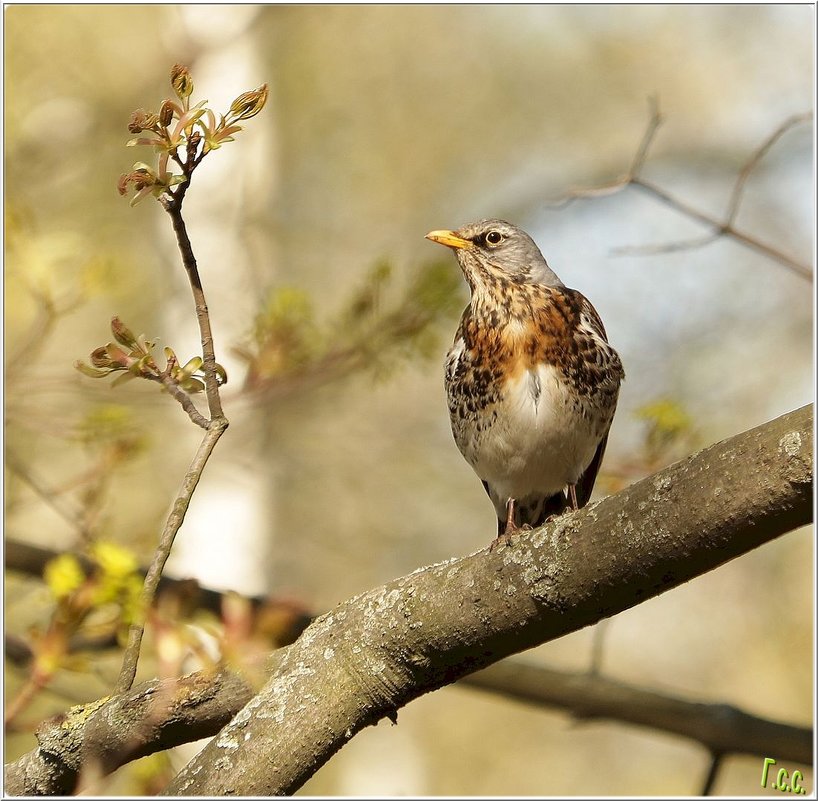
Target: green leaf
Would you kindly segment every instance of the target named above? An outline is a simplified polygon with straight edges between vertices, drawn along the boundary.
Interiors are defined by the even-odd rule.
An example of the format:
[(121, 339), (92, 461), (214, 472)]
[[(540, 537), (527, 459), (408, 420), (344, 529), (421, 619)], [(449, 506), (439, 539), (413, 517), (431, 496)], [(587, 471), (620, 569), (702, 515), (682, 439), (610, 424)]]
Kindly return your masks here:
[(106, 369), (100, 369), (92, 367), (77, 359), (72, 366), (84, 375), (93, 378), (102, 378), (109, 374), (110, 370)]
[(190, 359), (180, 370), (180, 376), (186, 378), (191, 376), (195, 373), (202, 367), (203, 361), (201, 357), (197, 356)]

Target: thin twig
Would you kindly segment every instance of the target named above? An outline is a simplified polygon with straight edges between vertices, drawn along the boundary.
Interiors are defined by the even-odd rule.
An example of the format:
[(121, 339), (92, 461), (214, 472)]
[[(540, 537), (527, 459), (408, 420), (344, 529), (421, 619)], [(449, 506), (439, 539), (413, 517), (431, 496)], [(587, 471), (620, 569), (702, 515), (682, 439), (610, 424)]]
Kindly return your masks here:
[[(744, 246), (757, 251), (791, 270), (797, 275), (810, 281), (812, 280), (812, 271), (809, 266), (795, 260), (777, 249), (762, 242), (755, 237), (738, 230), (728, 223), (723, 222), (673, 197), (663, 189), (652, 183), (638, 178), (632, 178), (629, 184), (646, 192), (670, 207), (686, 216), (712, 228), (711, 241), (723, 236), (728, 236)], [(627, 251), (632, 254), (656, 252), (656, 246), (633, 246)], [(706, 238), (702, 240), (692, 240), (688, 243), (690, 247), (699, 247), (708, 242)], [(673, 243), (672, 249), (677, 250), (681, 249), (681, 243)], [(617, 252), (622, 253), (621, 247)]]
[(188, 174), (188, 180), (180, 186), (173, 198), (163, 204), (171, 218), (178, 245), (189, 280), (194, 299), (195, 309), (200, 331), (206, 394), (211, 420), (224, 417), (219, 394), (219, 384), (216, 371), (215, 351), (208, 309), (198, 270), (197, 264), (181, 211), (182, 202), (190, 180)]
[(648, 101), (650, 116), (648, 125), (628, 173), (629, 179), (633, 179), (638, 177), (647, 158), (648, 152), (653, 142), (655, 136), (664, 119), (659, 110), (658, 98), (654, 96), (649, 96)]
[(663, 244), (638, 246), (622, 246), (616, 247), (611, 250), (611, 254), (615, 256), (636, 255), (647, 255), (676, 252), (686, 250), (698, 249), (714, 242), (721, 236), (721, 232), (715, 232), (698, 238), (668, 242)]
[(192, 496), (200, 479), (205, 466), (217, 442), (227, 427), (227, 421), (222, 418), (211, 421), (187, 472), (170, 514), (146, 575), (140, 598), (140, 619), (131, 625), (121, 671), (116, 686), (116, 692), (126, 692), (132, 686), (136, 671), (144, 628), (142, 617), (151, 605), (159, 583), (164, 566), (170, 554), (175, 537), (184, 520)]
[(8, 704), (5, 711), (4, 718), (4, 728), (9, 729), (13, 726), (19, 714), (28, 708), (38, 694), (45, 686), (46, 682), (43, 675), (36, 670), (32, 675), (29, 676), (23, 685)]
[(37, 317), (31, 324), (26, 334), (21, 337), (24, 341), (17, 351), (6, 359), (4, 378), (7, 382), (24, 376), (22, 368), (30, 364), (48, 341), (51, 334), (60, 320), (80, 305), (82, 301), (81, 295), (63, 301), (60, 306), (49, 293), (34, 286), (23, 276), (18, 277), (31, 295), (40, 305)]
[(56, 490), (47, 487), (29, 471), (27, 467), (11, 452), (6, 453), (6, 466), (28, 484), (31, 489), (65, 521), (75, 529), (84, 541), (88, 541), (92, 534), (91, 530), (82, 519), (82, 515), (77, 511), (70, 508), (69, 504), (63, 501)]
[(713, 752), (711, 756), (711, 762), (700, 793), (701, 796), (708, 796), (712, 794), (713, 787), (718, 777), (723, 758), (723, 754), (718, 752)]
[(761, 160), (784, 134), (797, 125), (809, 121), (813, 118), (812, 112), (792, 116), (783, 123), (753, 152), (740, 171), (734, 187), (725, 217), (718, 219), (672, 196), (665, 190), (653, 183), (642, 178), (641, 172), (658, 129), (663, 120), (655, 98), (649, 98), (650, 117), (649, 122), (627, 174), (613, 182), (595, 187), (572, 190), (562, 198), (548, 205), (553, 209), (566, 206), (575, 200), (609, 196), (632, 186), (641, 189), (676, 211), (712, 229), (711, 233), (704, 237), (656, 245), (619, 247), (614, 250), (615, 255), (640, 255), (672, 252), (702, 247), (724, 236), (777, 262), (805, 280), (812, 281), (813, 273), (809, 265), (794, 259), (781, 251), (736, 228), (734, 223), (739, 210), (746, 182)]
[(177, 400), (193, 422), (198, 426), (206, 430), (210, 425), (210, 421), (198, 411), (190, 396), (178, 385), (170, 375), (165, 374), (158, 376), (147, 374), (143, 377), (162, 384), (171, 396)]
[(777, 141), (792, 128), (798, 125), (812, 120), (813, 114), (809, 112), (803, 114), (795, 115), (784, 121), (752, 155), (741, 170), (738, 177), (731, 196), (724, 225), (731, 226), (739, 210), (745, 185), (752, 172)]

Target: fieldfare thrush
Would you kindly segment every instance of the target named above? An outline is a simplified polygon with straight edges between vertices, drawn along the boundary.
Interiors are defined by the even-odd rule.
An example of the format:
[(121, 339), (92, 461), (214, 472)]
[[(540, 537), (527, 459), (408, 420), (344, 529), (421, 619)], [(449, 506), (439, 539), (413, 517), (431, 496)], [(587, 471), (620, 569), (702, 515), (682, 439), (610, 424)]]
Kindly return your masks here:
[(535, 527), (570, 507), (576, 510), (588, 503), (603, 456), (624, 373), (618, 353), (607, 343), (605, 329), (594, 307), (579, 291), (566, 287), (549, 267), (534, 241), (524, 231), (505, 221), (492, 219), (466, 225), (456, 231), (441, 230), (429, 232), (426, 238), (452, 248), (472, 293), (446, 360), (445, 380), (452, 431), (458, 448), (479, 477), (498, 513), (498, 544), (521, 527)]

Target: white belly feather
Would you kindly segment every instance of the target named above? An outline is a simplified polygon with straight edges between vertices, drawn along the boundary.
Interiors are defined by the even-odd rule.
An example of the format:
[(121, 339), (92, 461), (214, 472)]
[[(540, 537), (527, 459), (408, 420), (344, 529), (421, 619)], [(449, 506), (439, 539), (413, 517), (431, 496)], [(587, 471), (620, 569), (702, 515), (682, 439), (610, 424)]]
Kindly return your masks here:
[(550, 495), (565, 489), (567, 485), (576, 483), (591, 461), (602, 436), (596, 414), (586, 414), (592, 410), (569, 391), (553, 366), (541, 365), (509, 381), (504, 388), (503, 398), (496, 405), (492, 424), (459, 442), (464, 456), (481, 479), (488, 482), (501, 498), (523, 498), (535, 494)]

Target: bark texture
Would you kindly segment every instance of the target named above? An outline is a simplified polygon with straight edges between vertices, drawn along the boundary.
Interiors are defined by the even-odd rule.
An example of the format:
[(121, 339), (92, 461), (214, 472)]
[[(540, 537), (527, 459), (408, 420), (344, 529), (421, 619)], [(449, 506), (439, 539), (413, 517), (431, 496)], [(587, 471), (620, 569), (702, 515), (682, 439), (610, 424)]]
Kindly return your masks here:
[(152, 680), (116, 697), (73, 707), (68, 713), (45, 721), (37, 730), (38, 747), (4, 768), (4, 792), (11, 796), (68, 795), (75, 791), (81, 771), (106, 774), (130, 761), (173, 746), (203, 738), (219, 731), (252, 696), (253, 692), (241, 678), (228, 672), (214, 673), (201, 672), (173, 680)]

